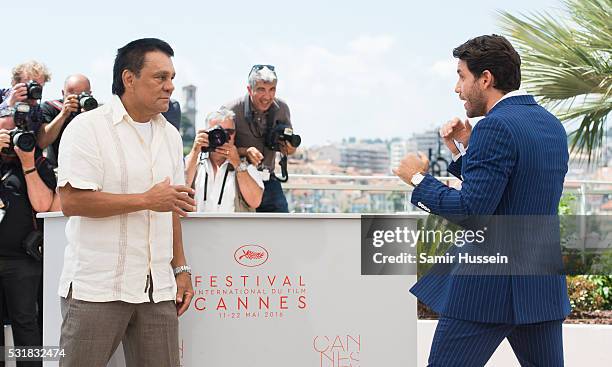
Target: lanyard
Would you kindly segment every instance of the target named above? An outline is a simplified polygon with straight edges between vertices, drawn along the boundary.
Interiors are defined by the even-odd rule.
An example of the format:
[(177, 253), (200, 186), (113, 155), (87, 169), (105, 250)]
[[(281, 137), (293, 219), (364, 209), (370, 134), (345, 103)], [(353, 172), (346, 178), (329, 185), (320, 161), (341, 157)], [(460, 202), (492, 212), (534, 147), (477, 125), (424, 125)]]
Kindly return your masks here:
[[(219, 196), (217, 205), (221, 205), (227, 178), (230, 170), (228, 165), (225, 172), (221, 188), (221, 191)], [(203, 197), (204, 196), (203, 200), (206, 201), (207, 199), (208, 178), (208, 173), (206, 170), (205, 176), (204, 193)]]

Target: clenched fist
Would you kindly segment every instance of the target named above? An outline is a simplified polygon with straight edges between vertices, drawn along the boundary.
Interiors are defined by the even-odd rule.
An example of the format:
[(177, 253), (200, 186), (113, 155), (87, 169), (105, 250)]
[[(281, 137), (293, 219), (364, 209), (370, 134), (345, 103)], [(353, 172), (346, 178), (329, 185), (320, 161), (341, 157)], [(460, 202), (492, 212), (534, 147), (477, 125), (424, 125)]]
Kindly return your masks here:
[(412, 153), (407, 154), (402, 160), (399, 166), (393, 170), (393, 173), (405, 182), (412, 185), (411, 181), (413, 176), (418, 172), (424, 174), (429, 170), (429, 159), (423, 154), (420, 151), (418, 154)]
[(471, 134), (472, 128), (468, 119), (461, 121), (458, 117), (454, 117), (454, 118), (450, 120), (441, 127), (439, 133), (443, 139), (446, 146), (448, 147), (452, 154), (458, 154), (459, 150), (455, 144), (455, 140), (460, 143), (466, 148), (467, 148)]

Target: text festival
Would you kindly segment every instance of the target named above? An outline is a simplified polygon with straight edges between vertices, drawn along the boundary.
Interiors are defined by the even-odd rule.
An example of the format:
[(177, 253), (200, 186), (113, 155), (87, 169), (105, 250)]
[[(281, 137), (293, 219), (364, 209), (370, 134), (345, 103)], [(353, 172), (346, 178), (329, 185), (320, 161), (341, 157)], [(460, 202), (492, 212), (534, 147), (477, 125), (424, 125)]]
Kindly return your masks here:
[(199, 311), (213, 310), (225, 312), (273, 310), (278, 311), (293, 309), (303, 309), (307, 308), (306, 297), (306, 283), (302, 276), (256, 275), (228, 275), (224, 276), (212, 275), (207, 276), (195, 275), (194, 280), (195, 293), (194, 304), (194, 310)]

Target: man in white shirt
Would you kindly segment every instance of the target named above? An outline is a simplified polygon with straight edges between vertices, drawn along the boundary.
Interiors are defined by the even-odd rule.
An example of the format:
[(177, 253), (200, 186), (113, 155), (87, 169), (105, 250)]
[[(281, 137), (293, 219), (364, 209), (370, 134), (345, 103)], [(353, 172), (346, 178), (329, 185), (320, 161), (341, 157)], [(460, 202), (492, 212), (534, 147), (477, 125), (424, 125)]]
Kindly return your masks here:
[(59, 366), (74, 367), (106, 365), (119, 343), (123, 341), (127, 366), (175, 366), (179, 365), (178, 340), (178, 317), (186, 311), (193, 296), (190, 274), (184, 255), (179, 217), (194, 209), (195, 201), (188, 196), (194, 191), (185, 186), (181, 139), (178, 132), (160, 113), (166, 111), (174, 88), (172, 81), (175, 73), (171, 58), (175, 54), (168, 44), (158, 39), (138, 39), (118, 50), (113, 71), (113, 97), (110, 102), (94, 110), (80, 114), (67, 127), (61, 142), (58, 184), (64, 214), (70, 217), (65, 231), (68, 240), (59, 290), (63, 319), (60, 344), (65, 354)]
[[(220, 110), (210, 113), (205, 120), (209, 130), (199, 130), (194, 140), (192, 150), (186, 158), (186, 178), (187, 184), (194, 188), (197, 211), (202, 212), (218, 212), (229, 213), (239, 211), (254, 211), (260, 204), (262, 199), (264, 186), (260, 172), (252, 164), (248, 164), (246, 159), (241, 160), (234, 142), (236, 133), (234, 120), (235, 114), (230, 110), (222, 108)], [(228, 141), (222, 145), (214, 148), (209, 145), (209, 134), (211, 129), (224, 129)], [(208, 154), (201, 151), (210, 150)]]

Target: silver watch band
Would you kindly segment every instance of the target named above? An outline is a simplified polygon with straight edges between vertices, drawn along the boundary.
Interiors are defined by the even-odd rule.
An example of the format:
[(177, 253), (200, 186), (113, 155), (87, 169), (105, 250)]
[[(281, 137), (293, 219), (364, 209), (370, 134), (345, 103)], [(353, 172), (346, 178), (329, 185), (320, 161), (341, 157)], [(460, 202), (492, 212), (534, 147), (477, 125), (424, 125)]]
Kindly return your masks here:
[(177, 276), (178, 274), (186, 272), (187, 273), (190, 275), (192, 274), (191, 267), (188, 265), (181, 265), (183, 266), (179, 266), (173, 269), (174, 275)]
[(239, 165), (240, 166), (236, 167), (237, 172), (243, 172), (247, 171), (248, 167), (248, 164), (246, 162), (242, 161)]

